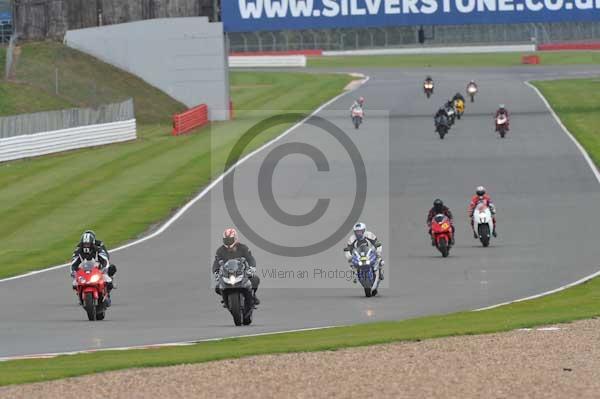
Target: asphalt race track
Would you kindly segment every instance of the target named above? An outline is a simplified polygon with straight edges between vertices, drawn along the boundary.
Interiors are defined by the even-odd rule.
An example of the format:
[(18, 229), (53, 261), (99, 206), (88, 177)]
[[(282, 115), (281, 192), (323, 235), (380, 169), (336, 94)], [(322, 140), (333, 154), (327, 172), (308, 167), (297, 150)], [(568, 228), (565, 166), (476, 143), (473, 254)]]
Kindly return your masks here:
[[(527, 68), (470, 70), (430, 70), (437, 84), (434, 96), (428, 101), (421, 91), (422, 71), (377, 69), (365, 71), (372, 79), (357, 91), (334, 102), (319, 114), (344, 130), (358, 148), (366, 168), (366, 202), (360, 218), (383, 240), (387, 274), (379, 297), (365, 298), (360, 288), (343, 278), (346, 267), (342, 252), (345, 236), (318, 254), (291, 257), (273, 254), (251, 243), (263, 282), (259, 294), (262, 301), (251, 327), (236, 327), (210, 287), (209, 266), (223, 230), (230, 222), (220, 183), (160, 236), (111, 255), (119, 268), (112, 306), (105, 321), (89, 323), (71, 291), (67, 268), (0, 283), (0, 357), (173, 342), (382, 320), (391, 320), (478, 308), (539, 293), (573, 282), (600, 269), (597, 227), (600, 223), (600, 185), (579, 151), (561, 129), (536, 93), (522, 82), (527, 79), (593, 75), (593, 68)], [(342, 224), (354, 201), (357, 185), (350, 157), (334, 138), (316, 127), (303, 125), (243, 164), (235, 173), (234, 190), (241, 214), (258, 235), (281, 245), (296, 246), (320, 242)], [(498, 237), (486, 250), (472, 238), (466, 215), (467, 200), (477, 185), (486, 185), (498, 206)], [(276, 167), (272, 187), (281, 210), (299, 215), (311, 211), (319, 197), (329, 199), (326, 213), (311, 225), (286, 226), (273, 219), (260, 203), (257, 186), (258, 173), (264, 165)], [(455, 213), (458, 242), (446, 260), (429, 244), (424, 225), (427, 212), (434, 198), (441, 197)], [(464, 88), (471, 77), (481, 85), (474, 105), (467, 101), (465, 115), (442, 142), (434, 132), (432, 115), (445, 99)], [(304, 143), (318, 148), (327, 159), (327, 171), (319, 171), (310, 157), (296, 154), (262, 163), (273, 149), (285, 143)], [(493, 132), (493, 113), (500, 102), (512, 112), (511, 131), (503, 141)], [(347, 111), (353, 96), (366, 96), (366, 121), (358, 131), (353, 128)], [(271, 214), (275, 206), (267, 200)]]

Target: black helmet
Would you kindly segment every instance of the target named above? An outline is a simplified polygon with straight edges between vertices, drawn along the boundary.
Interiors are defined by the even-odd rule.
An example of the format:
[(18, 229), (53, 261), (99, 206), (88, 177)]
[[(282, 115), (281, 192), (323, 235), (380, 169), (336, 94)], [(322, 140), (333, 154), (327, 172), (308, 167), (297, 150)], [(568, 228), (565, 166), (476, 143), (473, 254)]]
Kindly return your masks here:
[(83, 254), (86, 259), (90, 259), (93, 257), (95, 249), (96, 237), (95, 233), (90, 230), (86, 230), (81, 237), (81, 246)]
[(435, 199), (433, 203), (433, 207), (436, 212), (442, 212), (444, 207), (443, 201), (440, 199)]
[(485, 187), (481, 186), (478, 186), (476, 190), (476, 194), (481, 197), (482, 196), (486, 194), (486, 191)]
[(431, 81), (432, 80), (431, 76), (428, 75), (425, 80), (427, 81)]

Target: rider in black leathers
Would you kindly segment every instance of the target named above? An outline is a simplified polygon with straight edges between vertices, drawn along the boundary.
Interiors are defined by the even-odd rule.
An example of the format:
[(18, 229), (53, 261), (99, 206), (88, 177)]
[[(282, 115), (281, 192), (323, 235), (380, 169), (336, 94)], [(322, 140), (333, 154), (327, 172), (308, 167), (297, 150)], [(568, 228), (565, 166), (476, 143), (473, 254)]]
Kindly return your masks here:
[[(221, 265), (231, 259), (236, 259), (245, 258), (246, 261), (250, 269), (255, 271), (256, 267), (256, 261), (250, 250), (246, 245), (239, 242), (237, 237), (237, 233), (235, 229), (230, 228), (225, 230), (223, 237), (223, 244), (217, 249), (214, 261), (212, 267), (212, 271), (215, 276), (215, 279), (217, 279)], [(254, 301), (254, 305), (260, 304), (259, 298), (255, 295), (260, 283), (260, 280), (257, 274), (253, 273), (250, 279), (252, 286)], [(217, 285), (215, 292), (219, 295), (221, 295), (221, 291)]]

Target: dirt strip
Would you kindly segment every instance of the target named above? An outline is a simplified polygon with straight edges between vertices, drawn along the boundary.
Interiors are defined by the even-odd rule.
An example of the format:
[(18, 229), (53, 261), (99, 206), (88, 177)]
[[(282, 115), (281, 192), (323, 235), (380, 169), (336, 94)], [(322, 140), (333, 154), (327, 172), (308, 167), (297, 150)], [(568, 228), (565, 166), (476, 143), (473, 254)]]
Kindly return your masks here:
[(517, 330), (508, 333), (438, 339), (412, 343), (402, 343), (324, 352), (261, 356), (242, 359), (192, 365), (119, 371), (49, 382), (0, 388), (0, 398), (16, 398), (79, 399), (84, 395), (89, 398), (245, 398), (369, 398), (600, 398), (600, 319), (594, 319), (561, 325), (548, 329)]

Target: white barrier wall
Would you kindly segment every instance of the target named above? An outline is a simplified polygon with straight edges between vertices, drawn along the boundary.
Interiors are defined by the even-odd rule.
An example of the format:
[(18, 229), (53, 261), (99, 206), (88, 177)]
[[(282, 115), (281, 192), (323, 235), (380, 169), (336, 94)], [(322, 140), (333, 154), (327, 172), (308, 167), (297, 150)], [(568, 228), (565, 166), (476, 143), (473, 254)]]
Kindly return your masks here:
[(203, 103), (208, 104), (210, 120), (227, 120), (229, 116), (229, 87), (227, 62), (222, 23), (210, 23), (206, 17), (155, 19), (68, 31), (64, 38), (65, 45), (89, 54), (103, 61), (134, 74), (189, 107), (193, 107)]
[(8, 138), (0, 139), (0, 162), (38, 156), (53, 153), (76, 149), (132, 140), (136, 139), (136, 119), (125, 121), (115, 122), (104, 124), (83, 126), (75, 128), (32, 134), (16, 136)]
[(404, 48), (382, 49), (349, 50), (347, 51), (324, 51), (322, 56), (353, 56), (376, 55), (396, 55), (419, 54), (462, 54), (485, 53), (510, 52), (532, 52), (537, 50), (535, 44), (527, 44), (525, 45), (509, 45), (487, 46), (466, 46), (444, 47), (416, 47)]
[(307, 59), (305, 55), (287, 55), (283, 56), (229, 56), (229, 66), (232, 67), (306, 67)]

